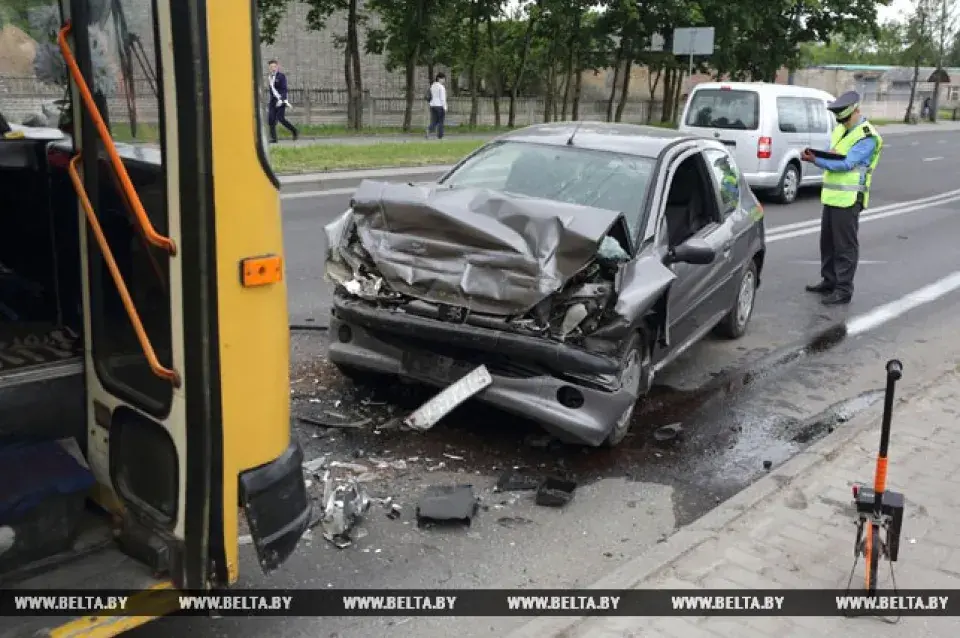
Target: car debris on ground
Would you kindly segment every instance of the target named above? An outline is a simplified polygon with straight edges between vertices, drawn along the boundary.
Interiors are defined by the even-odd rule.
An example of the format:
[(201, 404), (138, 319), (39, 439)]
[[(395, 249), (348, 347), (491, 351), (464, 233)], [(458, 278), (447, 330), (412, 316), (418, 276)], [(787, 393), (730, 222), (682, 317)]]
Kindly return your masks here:
[(577, 485), (576, 482), (556, 477), (549, 477), (542, 482), (537, 491), (536, 502), (538, 505), (550, 507), (561, 507), (567, 504), (572, 498)]
[(328, 470), (324, 478), (324, 504), (321, 522), (324, 538), (340, 549), (344, 549), (352, 544), (350, 533), (366, 512), (370, 505), (370, 500), (365, 491), (356, 480), (352, 479), (331, 489), (332, 481)]
[(437, 485), (428, 487), (418, 503), (416, 513), (418, 524), (422, 525), (432, 522), (460, 522), (470, 525), (479, 507), (479, 500), (475, 494), (472, 485)]

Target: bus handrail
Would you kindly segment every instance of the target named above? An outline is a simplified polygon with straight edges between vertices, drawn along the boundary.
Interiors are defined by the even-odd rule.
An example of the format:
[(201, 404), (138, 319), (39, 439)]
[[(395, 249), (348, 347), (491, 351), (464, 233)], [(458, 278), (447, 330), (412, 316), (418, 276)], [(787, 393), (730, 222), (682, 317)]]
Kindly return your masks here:
[(167, 368), (160, 363), (150, 340), (144, 328), (138, 312), (124, 281), (85, 188), (77, 167), (83, 153), (77, 153), (68, 163), (68, 172), (81, 203), (88, 221), (118, 292), (149, 366), (155, 375), (171, 382), (175, 388), (180, 386), (180, 376), (175, 370)]
[(90, 89), (84, 79), (67, 40), (72, 28), (72, 22), (68, 19), (58, 33), (58, 43), (68, 69), (77, 87), (86, 108), (95, 126), (136, 218), (148, 241), (152, 244), (167, 251), (171, 255), (176, 255), (177, 249), (173, 240), (158, 233), (147, 215), (137, 192), (131, 181), (110, 133), (96, 104)]

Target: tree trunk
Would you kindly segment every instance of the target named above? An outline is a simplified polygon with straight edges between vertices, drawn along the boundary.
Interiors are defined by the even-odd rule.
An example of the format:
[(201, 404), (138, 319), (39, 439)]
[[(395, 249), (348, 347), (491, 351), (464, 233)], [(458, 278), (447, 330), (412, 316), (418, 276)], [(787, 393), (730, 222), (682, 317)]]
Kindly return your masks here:
[(492, 20), (492, 12), (488, 11), (486, 15), (486, 24), (488, 40), (488, 44), (491, 54), (491, 59), (495, 61), (490, 71), (492, 85), (494, 118), (496, 127), (501, 127), (500, 98), (502, 90), (500, 69), (497, 62), (499, 60), (497, 43)]
[(418, 47), (414, 45), (413, 50), (409, 52), (404, 66), (405, 90), (405, 102), (404, 115), (402, 125), (402, 131), (409, 132), (412, 128), (412, 112), (414, 107), (416, 86), (416, 56)]
[(607, 105), (606, 118), (608, 122), (613, 121), (614, 103), (617, 92), (619, 79), (620, 69), (623, 57), (624, 50), (623, 45), (623, 40), (622, 38), (618, 47), (613, 67), (614, 71), (609, 99)]
[(579, 110), (582, 88), (582, 78), (584, 70), (580, 66), (580, 59), (577, 62), (577, 67), (574, 90), (572, 105), (572, 119), (575, 121), (579, 121)]
[(363, 125), (363, 89), (358, 28), (358, 0), (349, 0), (348, 13), (348, 48), (351, 57), (354, 100), (353, 104), (354, 112), (354, 128), (359, 131)]
[(344, 56), (344, 78), (347, 90), (347, 127), (350, 129), (356, 129), (354, 102), (356, 98), (354, 92), (352, 57), (349, 42), (345, 43), (343, 52)]
[(646, 115), (646, 123), (649, 124), (652, 122), (653, 114), (653, 107), (656, 102), (656, 91), (663, 72), (663, 66), (657, 66), (655, 73), (650, 72), (650, 68), (648, 65), (648, 86), (650, 99)]
[(557, 75), (556, 71), (557, 65), (557, 41), (559, 34), (556, 28), (552, 32), (551, 44), (548, 55), (548, 64), (547, 83), (544, 104), (544, 122), (551, 122), (555, 117), (555, 99), (557, 91)]
[(631, 76), (632, 64), (632, 60), (628, 58), (625, 64), (624, 77), (622, 89), (619, 102), (617, 106), (615, 117), (615, 122), (621, 122), (623, 114), (629, 94)]
[(674, 80), (674, 69), (670, 68), (666, 68), (664, 76), (664, 84), (662, 104), (661, 115), (661, 122), (669, 122), (671, 119), (671, 111), (670, 98), (673, 94)]
[(431, 60), (427, 65), (427, 82), (428, 86), (432, 84), (434, 80), (435, 76), (435, 63)]
[(568, 43), (568, 55), (566, 69), (566, 78), (561, 119), (565, 121), (567, 117), (567, 110), (571, 93), (572, 86), (574, 82), (575, 61), (578, 53), (577, 49), (577, 45), (579, 41), (582, 13), (578, 11), (576, 16), (571, 34)]
[(672, 116), (671, 121), (676, 123), (680, 115), (679, 110), (681, 93), (683, 86), (683, 79), (684, 73), (682, 69), (678, 71), (678, 79), (675, 86), (674, 91), (672, 109)]
[(475, 128), (478, 123), (479, 101), (478, 62), (479, 56), (479, 33), (480, 17), (479, 13), (481, 6), (480, 0), (471, 0), (472, 9), (470, 19), (470, 34), (469, 38), (470, 46), (469, 79), (471, 94), (471, 108), (469, 118), (469, 123), (470, 127)]
[[(534, 29), (537, 18), (531, 11), (531, 15), (528, 21), (524, 38), (524, 47), (518, 64), (510, 97), (510, 101), (508, 119), (508, 127), (515, 127), (516, 109), (516, 101), (522, 81), (522, 77), (526, 66), (530, 51)], [(534, 9), (539, 9), (543, 0), (538, 0)]]
[(910, 95), (907, 107), (903, 119), (904, 123), (911, 123), (911, 116), (913, 111), (917, 85), (919, 77), (920, 61), (919, 57), (915, 60), (914, 69), (911, 85)]

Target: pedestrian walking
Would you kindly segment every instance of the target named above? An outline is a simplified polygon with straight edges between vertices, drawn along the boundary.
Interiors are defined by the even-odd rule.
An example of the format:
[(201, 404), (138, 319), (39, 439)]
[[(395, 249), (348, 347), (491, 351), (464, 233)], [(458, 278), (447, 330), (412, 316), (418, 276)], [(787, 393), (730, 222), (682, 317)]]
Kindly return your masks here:
[(445, 115), (447, 110), (447, 102), (445, 84), (445, 74), (441, 72), (436, 75), (435, 80), (429, 90), (430, 123), (426, 135), (427, 139), (436, 129), (438, 139), (442, 139), (444, 136)]
[(278, 143), (277, 130), (277, 122), (291, 132), (294, 140), (298, 139), (298, 130), (285, 118), (286, 107), (290, 106), (288, 99), (288, 88), (286, 75), (280, 71), (278, 62), (274, 60), (269, 60), (269, 88), (271, 93), (268, 108), (268, 120), (270, 135), (270, 143)]
[(806, 287), (809, 292), (826, 295), (822, 300), (823, 305), (836, 305), (847, 304), (851, 301), (854, 289), (854, 280), (859, 258), (858, 230), (860, 213), (867, 208), (872, 177), (882, 153), (883, 140), (874, 127), (860, 112), (860, 96), (852, 91), (842, 95), (826, 107), (835, 115), (838, 123), (832, 134), (830, 152), (842, 157), (836, 158), (817, 157), (810, 148), (804, 150), (802, 159), (824, 170), (821, 200), (823, 207), (820, 238), (821, 268), (821, 282)]

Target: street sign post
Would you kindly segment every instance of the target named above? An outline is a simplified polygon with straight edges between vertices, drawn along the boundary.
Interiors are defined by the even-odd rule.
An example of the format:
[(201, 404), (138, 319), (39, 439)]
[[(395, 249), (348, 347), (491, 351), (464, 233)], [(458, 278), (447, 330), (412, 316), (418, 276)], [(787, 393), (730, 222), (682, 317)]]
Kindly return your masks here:
[(714, 51), (714, 27), (694, 27), (690, 28), (675, 28), (673, 34), (673, 55), (687, 55), (689, 59), (689, 74), (692, 78), (693, 66), (694, 55), (712, 55)]

